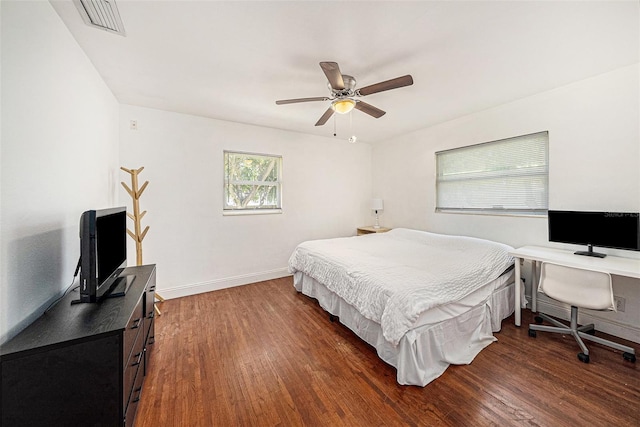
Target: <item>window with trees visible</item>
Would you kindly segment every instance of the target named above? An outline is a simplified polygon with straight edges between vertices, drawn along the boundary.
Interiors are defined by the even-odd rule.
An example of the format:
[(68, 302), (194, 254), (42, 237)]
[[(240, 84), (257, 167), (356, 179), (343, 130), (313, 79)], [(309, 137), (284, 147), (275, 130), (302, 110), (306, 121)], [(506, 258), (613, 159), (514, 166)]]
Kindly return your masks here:
[(271, 212), (280, 212), (281, 206), (282, 157), (270, 155), (238, 152), (224, 151), (224, 213), (253, 211), (262, 213)]
[(532, 215), (546, 214), (548, 206), (548, 131), (443, 151), (436, 153), (436, 211), (477, 212)]

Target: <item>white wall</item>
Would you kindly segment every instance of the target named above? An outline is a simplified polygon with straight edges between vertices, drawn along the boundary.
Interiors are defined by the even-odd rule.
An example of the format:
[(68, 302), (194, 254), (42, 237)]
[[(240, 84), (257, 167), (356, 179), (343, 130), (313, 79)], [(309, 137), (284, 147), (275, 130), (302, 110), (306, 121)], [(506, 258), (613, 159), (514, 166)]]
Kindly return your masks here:
[[(463, 234), (500, 241), (514, 246), (535, 245), (563, 247), (572, 249), (578, 247), (548, 243), (546, 217), (535, 218), (500, 216), (435, 213), (435, 152), (442, 150), (546, 130), (549, 130), (549, 207), (555, 209), (618, 211), (640, 211), (640, 145), (639, 68), (636, 64), (534, 96), (418, 131), (375, 146), (373, 152), (374, 192), (385, 200), (383, 219), (386, 226), (408, 227), (448, 234)], [(615, 293), (627, 298), (626, 313), (610, 314), (626, 329), (625, 336), (640, 341), (640, 281), (615, 277)], [(597, 248), (601, 252), (640, 258), (638, 253)]]
[(118, 122), (118, 104), (92, 65), (48, 2), (23, 2), (1, 1), (2, 70), (0, 171), (2, 186), (0, 196), (0, 342), (6, 341), (42, 314), (45, 308), (70, 285), (79, 254), (78, 220), (84, 210), (113, 205), (117, 198), (116, 185)]
[[(142, 221), (142, 227), (149, 225), (150, 229), (143, 243), (143, 263), (158, 263), (158, 290), (163, 297), (174, 297), (223, 288), (286, 275), (287, 261), (296, 245), (304, 240), (354, 235), (357, 227), (374, 221), (368, 206), (371, 196), (371, 147), (366, 144), (352, 144), (340, 139), (326, 138), (132, 106), (122, 105), (120, 116), (120, 165), (130, 169), (145, 167), (140, 176), (140, 187), (147, 179), (150, 183), (140, 199), (141, 209), (149, 211)], [(223, 149), (279, 155), (283, 156), (283, 214), (266, 215), (222, 216)], [(131, 210), (130, 196), (122, 189), (119, 200)], [(129, 259), (135, 262), (133, 241), (129, 240)], [(130, 185), (130, 175), (121, 171), (120, 179)], [(137, 120), (138, 130), (130, 130), (130, 120)]]
[[(117, 167), (146, 167), (140, 179), (151, 181), (141, 204), (149, 212), (142, 223), (152, 227), (144, 243), (145, 262), (159, 264), (159, 290), (171, 297), (235, 285), (286, 274), (286, 261), (296, 244), (307, 239), (353, 235), (356, 227), (373, 221), (368, 205), (372, 194), (385, 200), (381, 221), (386, 226), (401, 226), (489, 238), (515, 245), (547, 244), (546, 219), (434, 213), (434, 151), (543, 130), (550, 131), (550, 207), (560, 209), (640, 210), (640, 170), (638, 86), (638, 65), (629, 67), (400, 137), (374, 147), (341, 141), (130, 106), (119, 107), (115, 99), (48, 2), (1, 1), (0, 8), (2, 42), (0, 184), (0, 343), (12, 336), (42, 313), (43, 309), (69, 285), (78, 255), (78, 219), (82, 210), (130, 203), (127, 193), (116, 190), (119, 181), (129, 177)], [(284, 157), (284, 214), (277, 215), (222, 217), (222, 153), (224, 149), (280, 154)], [(615, 278), (616, 292), (627, 298), (627, 310), (611, 319), (623, 325), (640, 325), (640, 288), (637, 281)], [(139, 131), (129, 130), (130, 119), (138, 120)]]

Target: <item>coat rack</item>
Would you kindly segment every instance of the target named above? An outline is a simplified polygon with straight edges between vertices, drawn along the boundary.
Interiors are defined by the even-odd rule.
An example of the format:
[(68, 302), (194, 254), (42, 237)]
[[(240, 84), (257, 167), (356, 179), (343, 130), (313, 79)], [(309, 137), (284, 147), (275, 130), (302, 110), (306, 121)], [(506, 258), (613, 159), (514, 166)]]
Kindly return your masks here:
[[(127, 216), (133, 220), (134, 224), (134, 231), (127, 229), (127, 233), (136, 242), (136, 265), (141, 266), (143, 263), (142, 242), (149, 229), (147, 225), (142, 232), (141, 229), (141, 219), (146, 215), (147, 211), (140, 212), (139, 203), (139, 199), (149, 183), (149, 181), (145, 181), (141, 188), (138, 189), (138, 175), (145, 167), (141, 167), (138, 169), (128, 169), (124, 167), (120, 168), (131, 175), (131, 188), (124, 182), (120, 182), (124, 188), (131, 197), (133, 201), (133, 214), (127, 212)], [(160, 302), (164, 302), (164, 299), (156, 291), (155, 296)], [(162, 315), (157, 306), (153, 305), (158, 315)]]

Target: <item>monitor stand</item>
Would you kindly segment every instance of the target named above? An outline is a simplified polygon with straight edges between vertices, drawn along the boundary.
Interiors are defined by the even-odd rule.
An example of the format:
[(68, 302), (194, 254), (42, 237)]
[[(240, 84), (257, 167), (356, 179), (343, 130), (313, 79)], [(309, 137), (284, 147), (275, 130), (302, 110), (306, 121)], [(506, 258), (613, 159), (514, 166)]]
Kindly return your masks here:
[(110, 291), (106, 296), (106, 298), (111, 298), (124, 296), (129, 288), (135, 280), (136, 275), (127, 275), (125, 276), (120, 276), (116, 281)]
[(606, 254), (595, 252), (593, 250), (593, 246), (590, 244), (588, 244), (588, 251), (578, 251), (573, 253), (577, 255), (578, 255), (594, 257), (601, 258), (605, 258)]

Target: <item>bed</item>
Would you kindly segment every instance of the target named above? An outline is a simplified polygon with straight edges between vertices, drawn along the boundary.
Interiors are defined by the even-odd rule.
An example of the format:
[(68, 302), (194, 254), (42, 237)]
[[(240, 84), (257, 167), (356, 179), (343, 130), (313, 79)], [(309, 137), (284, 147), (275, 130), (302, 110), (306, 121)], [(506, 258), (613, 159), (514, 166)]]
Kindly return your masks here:
[(441, 375), (450, 364), (469, 364), (480, 351), (496, 340), (492, 333), (500, 330), (502, 320), (514, 312), (514, 288), (513, 257), (508, 253), (514, 248), (500, 243), (470, 237), (441, 235), (422, 231), (398, 228), (388, 232), (361, 236), (310, 241), (302, 243), (295, 249), (289, 260), (289, 269), (293, 276), (295, 290), (318, 300), (321, 307), (375, 348), (379, 357), (396, 368), (398, 384), (424, 386)]

